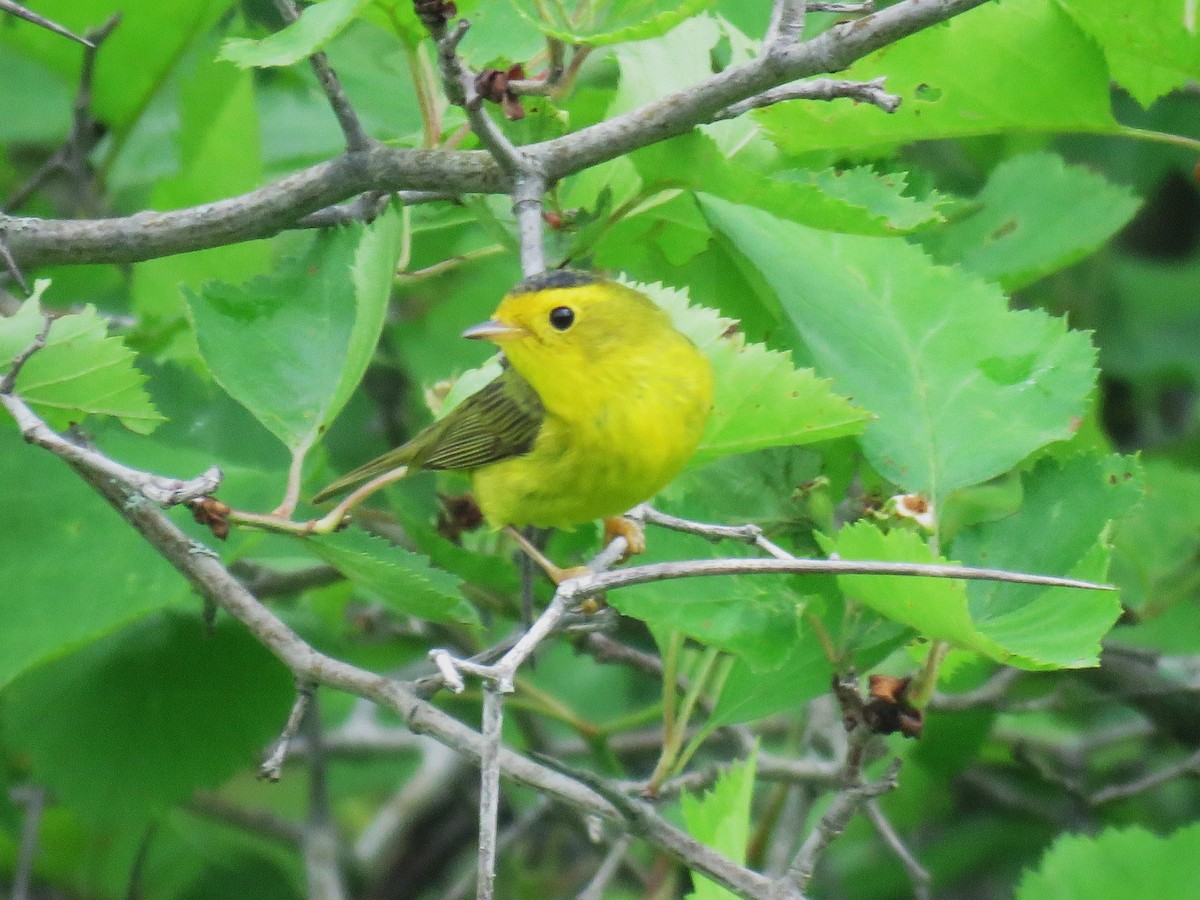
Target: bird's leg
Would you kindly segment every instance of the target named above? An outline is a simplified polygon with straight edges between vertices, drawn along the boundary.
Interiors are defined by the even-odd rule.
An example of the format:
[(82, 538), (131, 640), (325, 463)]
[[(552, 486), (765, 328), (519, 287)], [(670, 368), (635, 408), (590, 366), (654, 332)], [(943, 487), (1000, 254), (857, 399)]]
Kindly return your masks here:
[(616, 537), (623, 537), (628, 547), (622, 557), (622, 561), (645, 552), (646, 544), (643, 528), (640, 524), (624, 516), (608, 517), (603, 520), (604, 532), (604, 545), (608, 544)]
[(579, 566), (567, 568), (560, 568), (553, 563), (523, 534), (517, 529), (511, 526), (506, 526), (504, 530), (513, 539), (529, 558), (533, 560), (547, 575), (556, 584), (560, 584), (569, 579), (589, 574), (590, 570), (585, 566)]

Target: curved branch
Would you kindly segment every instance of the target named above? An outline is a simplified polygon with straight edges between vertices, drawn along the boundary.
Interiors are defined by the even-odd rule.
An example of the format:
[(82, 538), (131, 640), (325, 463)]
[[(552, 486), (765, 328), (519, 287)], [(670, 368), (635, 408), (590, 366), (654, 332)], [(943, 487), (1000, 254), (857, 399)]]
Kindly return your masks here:
[[(272, 236), (309, 214), (365, 191), (421, 190), (460, 193), (511, 193), (515, 185), (490, 155), (482, 151), (413, 150), (377, 146), (308, 168), (248, 194), (196, 207), (168, 212), (142, 212), (128, 217), (83, 221), (0, 216), (0, 235), (21, 265), (131, 262)], [(625, 154), (684, 133), (719, 116), (727, 107), (798, 79), (839, 71), (874, 50), (981, 5), (988, 0), (906, 0), (860, 20), (838, 25), (816, 38), (726, 70), (692, 86), (633, 111), (560, 138), (520, 148), (523, 154), (541, 166), (549, 183)]]

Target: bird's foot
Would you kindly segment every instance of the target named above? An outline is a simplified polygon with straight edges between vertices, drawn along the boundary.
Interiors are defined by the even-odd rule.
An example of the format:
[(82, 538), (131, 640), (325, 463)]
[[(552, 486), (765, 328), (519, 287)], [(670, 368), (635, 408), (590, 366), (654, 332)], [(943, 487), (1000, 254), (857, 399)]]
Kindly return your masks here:
[(640, 524), (624, 516), (617, 516), (603, 519), (605, 546), (617, 537), (624, 537), (627, 547), (621, 558), (621, 562), (645, 552), (646, 546), (644, 531)]

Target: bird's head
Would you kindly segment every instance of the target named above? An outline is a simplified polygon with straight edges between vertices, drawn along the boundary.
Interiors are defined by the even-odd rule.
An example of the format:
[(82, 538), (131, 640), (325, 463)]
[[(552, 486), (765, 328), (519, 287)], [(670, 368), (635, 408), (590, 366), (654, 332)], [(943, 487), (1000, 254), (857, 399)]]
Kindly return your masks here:
[(573, 270), (557, 270), (530, 277), (517, 284), (503, 299), (491, 319), (464, 331), (464, 337), (487, 340), (499, 346), (517, 371), (533, 382), (571, 367), (619, 362), (622, 355), (652, 342), (665, 331), (673, 331), (668, 315), (648, 298), (630, 288), (588, 272)]

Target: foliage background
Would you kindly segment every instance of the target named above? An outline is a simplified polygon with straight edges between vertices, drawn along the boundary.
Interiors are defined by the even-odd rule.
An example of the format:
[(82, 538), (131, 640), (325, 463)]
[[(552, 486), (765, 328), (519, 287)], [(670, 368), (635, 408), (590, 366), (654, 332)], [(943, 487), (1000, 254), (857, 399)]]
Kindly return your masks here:
[[(724, 432), (711, 431), (697, 464), (657, 500), (663, 510), (707, 522), (756, 522), (792, 553), (856, 558), (935, 559), (1113, 581), (1121, 596), (953, 582), (813, 578), (670, 581), (612, 593), (622, 642), (665, 658), (706, 693), (705, 744), (686, 766), (694, 772), (745, 753), (719, 726), (749, 724), (769, 759), (837, 757), (823, 630), (843, 667), (908, 674), (933, 638), (953, 645), (921, 740), (888, 739), (887, 754), (905, 759), (900, 786), (877, 805), (931, 875), (934, 896), (1149, 896), (1151, 884), (1197, 883), (1196, 688), (1200, 656), (1200, 427), (1200, 198), (1195, 181), (1200, 55), (1190, 1), (1002, 0), (869, 55), (841, 77), (885, 82), (904, 102), (890, 115), (867, 103), (792, 101), (699, 129), (564, 178), (548, 196), (547, 259), (617, 272), (652, 289), (696, 335), (707, 335), (726, 390)], [(307, 893), (302, 830), (325, 800), (342, 841), (349, 896), (444, 896), (473, 865), (476, 801), (469, 766), (341, 694), (321, 692), (321, 719), (332, 738), (320, 773), (297, 757), (277, 785), (254, 781), (259, 754), (278, 734), (295, 693), (289, 673), (236, 623), (220, 616), (209, 630), (190, 586), (69, 470), (6, 424), (0, 430), (0, 748), (4, 781), (18, 802), (45, 792), (33, 871), (39, 897), (292, 897)], [(126, 264), (39, 266), (42, 306), (64, 316), (18, 380), (16, 392), (59, 429), (78, 421), (101, 451), (131, 466), (182, 478), (219, 464), (222, 499), (239, 509), (273, 509), (296, 454), (305, 457), (304, 493), (414, 433), (443, 401), (438, 385), (485, 362), (488, 350), (458, 339), (521, 275), (508, 197), (469, 195), (456, 201), (395, 206), (369, 226), (285, 231), (273, 238)], [(98, 56), (91, 110), (104, 129), (82, 166), (42, 182), (18, 212), (44, 218), (119, 216), (228, 198), (340, 154), (343, 137), (303, 56), (322, 42), (370, 136), (402, 148), (474, 140), (441, 97), (431, 43), (405, 3), (324, 1), (327, 31), (250, 44), (282, 27), (270, 3), (131, 1)], [(322, 651), (373, 670), (416, 678), (434, 645), (468, 654), (505, 636), (518, 620), (519, 575), (505, 544), (489, 533), (450, 534), (435, 494), (460, 492), (466, 482), (421, 476), (395, 487), (363, 531), (304, 541), (238, 529), (215, 550), (250, 585), (283, 571), (323, 575), (269, 599), (280, 616)], [(545, 33), (595, 45), (565, 96), (524, 98), (525, 118), (502, 126), (518, 145), (557, 137), (658, 98), (756, 54), (771, 11), (767, 2), (602, 3), (590, 25), (571, 24), (527, 0), (463, 0), (473, 25), (461, 48), (470, 66), (544, 65)], [(616, 778), (648, 778), (663, 739), (663, 686), (641, 671), (597, 661), (577, 639), (557, 638), (521, 677), (504, 740)], [(0, 20), (0, 196), (13, 196), (68, 136), (82, 49), (8, 16)], [(731, 775), (708, 801), (663, 799), (665, 815), (755, 868), (778, 867), (830, 802), (829, 784), (770, 776)], [(498, 896), (570, 896), (587, 882), (609, 845), (592, 843), (579, 816), (506, 785), (505, 821), (524, 827), (500, 861)], [(811, 895), (881, 899), (913, 892), (908, 873), (863, 816), (822, 857)], [(689, 875), (655, 850), (636, 842), (605, 897), (683, 895)], [(37, 10), (81, 33), (119, 9), (111, 0), (47, 0)], [(751, 551), (653, 530), (649, 559), (690, 559)], [(30, 818), (17, 801), (0, 809), (0, 866), (12, 878)], [(10, 282), (0, 343), (10, 361), (38, 328)], [(921, 491), (938, 512), (932, 533), (889, 514), (888, 496)], [(589, 528), (550, 538), (555, 560), (586, 559), (597, 540)], [(944, 700), (993, 684), (1000, 662), (1028, 671), (975, 702)], [(474, 727), (479, 690), (437, 702)], [(740, 322), (745, 344), (718, 337), (727, 327), (672, 293)], [(836, 15), (810, 14), (808, 36), (832, 26)], [(384, 749), (364, 750), (363, 715)]]

